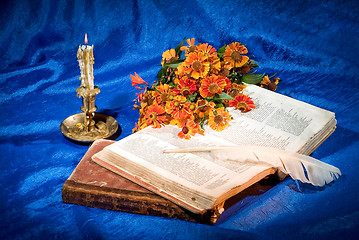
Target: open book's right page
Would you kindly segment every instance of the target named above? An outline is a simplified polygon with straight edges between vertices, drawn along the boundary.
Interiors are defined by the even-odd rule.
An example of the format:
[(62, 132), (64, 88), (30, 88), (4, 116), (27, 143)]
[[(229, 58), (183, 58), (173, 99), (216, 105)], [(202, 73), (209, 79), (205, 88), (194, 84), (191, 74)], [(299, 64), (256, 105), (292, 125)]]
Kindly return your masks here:
[(315, 149), (304, 149), (305, 145), (311, 145), (313, 148), (325, 139), (334, 130), (336, 123), (334, 113), (294, 99), (259, 87), (254, 85), (248, 85), (245, 91), (254, 101), (257, 108), (245, 113), (229, 108), (229, 110), (233, 119), (228, 127), (221, 132), (215, 131), (206, 126), (205, 135), (211, 135), (235, 144), (251, 144), (263, 146), (274, 147), (293, 152), (298, 152), (306, 154)]

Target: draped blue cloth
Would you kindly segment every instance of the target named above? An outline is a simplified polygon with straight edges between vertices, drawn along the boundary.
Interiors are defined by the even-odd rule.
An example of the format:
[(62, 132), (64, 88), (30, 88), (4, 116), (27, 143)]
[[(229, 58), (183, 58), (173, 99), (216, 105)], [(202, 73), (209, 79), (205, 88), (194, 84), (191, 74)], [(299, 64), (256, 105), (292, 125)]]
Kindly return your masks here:
[[(280, 239), (354, 239), (359, 233), (359, 123), (359, 86), (358, 82), (359, 64), (359, 9), (356, 1), (283, 1), (279, 0), (261, 1), (158, 1), (154, 0), (122, 1), (66, 1), (17, 0), (0, 2), (0, 84), (0, 114), (0, 167), (0, 239)], [(279, 85), (278, 92), (336, 113), (338, 122), (336, 131), (311, 156), (340, 168), (343, 174), (338, 180), (322, 188), (315, 188), (295, 182), (288, 178), (261, 195), (245, 198), (224, 214), (214, 226), (210, 226), (178, 220), (97, 209), (62, 203), (60, 189), (88, 148), (71, 142), (64, 138), (59, 129), (62, 120), (71, 115), (80, 112), (81, 100), (76, 95), (80, 72), (76, 56), (78, 46), (84, 42), (84, 33), (88, 33), (89, 43), (94, 45), (95, 63), (94, 67), (95, 83), (102, 90), (95, 101), (99, 111), (112, 116), (119, 122), (122, 131), (118, 140), (131, 134), (139, 114), (131, 109), (137, 90), (131, 87), (129, 75), (136, 72), (149, 83), (155, 80), (163, 51), (176, 46), (186, 36), (202, 43), (207, 42), (217, 49), (224, 45), (236, 41), (243, 43), (261, 66), (258, 72), (271, 74), (276, 73), (283, 80)]]

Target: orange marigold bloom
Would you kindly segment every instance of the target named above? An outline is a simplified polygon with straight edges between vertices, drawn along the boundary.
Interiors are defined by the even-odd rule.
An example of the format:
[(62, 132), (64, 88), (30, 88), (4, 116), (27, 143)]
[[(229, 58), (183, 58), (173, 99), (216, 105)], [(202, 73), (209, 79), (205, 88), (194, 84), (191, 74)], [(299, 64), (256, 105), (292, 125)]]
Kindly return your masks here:
[(215, 103), (213, 102), (209, 102), (203, 99), (199, 99), (196, 104), (197, 108), (196, 112), (199, 117), (199, 118), (203, 118), (208, 115), (209, 115), (209, 112), (213, 111), (215, 107)]
[(195, 79), (203, 78), (206, 77), (209, 71), (210, 65), (207, 58), (204, 53), (192, 52), (187, 57), (183, 64), (184, 64), (185, 68), (184, 69), (184, 73), (191, 77)]
[(166, 61), (166, 63), (171, 63), (173, 61), (178, 59), (178, 57), (175, 51), (175, 49), (169, 49), (171, 50), (166, 50), (162, 55), (162, 59), (161, 63), (163, 67), (164, 65), (164, 61)]
[(208, 58), (209, 64), (210, 62), (210, 67), (209, 71), (214, 74), (218, 75), (217, 73), (220, 71), (221, 67), (221, 65), (219, 57), (218, 58), (216, 49), (207, 43), (201, 44), (200, 42), (197, 46), (197, 51), (200, 52), (204, 53)]
[(184, 96), (180, 95), (176, 96), (175, 96), (172, 101), (167, 101), (165, 107), (165, 109), (166, 113), (171, 114), (173, 118), (179, 119), (183, 119), (187, 118), (190, 114), (184, 106), (186, 99)]
[(224, 55), (223, 53), (223, 58), (226, 66), (230, 69), (240, 67), (241, 67), (250, 59), (246, 56), (241, 54), (245, 54), (249, 52), (248, 51), (246, 47), (237, 42), (234, 43), (230, 43), (232, 44), (226, 46), (225, 51)]
[(135, 72), (134, 74), (136, 75), (134, 77), (131, 73), (130, 76), (132, 80), (131, 83), (132, 83), (132, 87), (133, 86), (141, 84), (146, 84), (148, 86), (149, 84), (145, 81)]
[(181, 64), (176, 67), (175, 72), (176, 74), (173, 80), (174, 83), (177, 84), (178, 84), (179, 80), (179, 78), (183, 77), (187, 77), (188, 73), (187, 75), (186, 70), (187, 68), (184, 63)]
[(211, 111), (209, 114), (208, 125), (214, 130), (221, 131), (226, 128), (229, 124), (229, 122), (231, 119), (231, 117), (228, 111), (225, 111), (223, 107), (221, 108), (219, 108), (214, 111)]
[(146, 114), (144, 118), (145, 122), (148, 126), (153, 124), (153, 128), (160, 128), (162, 123), (164, 122), (166, 118), (164, 114), (165, 114), (165, 110), (160, 106), (156, 105), (153, 105), (148, 107)]
[(243, 84), (232, 83), (232, 88), (227, 88), (227, 95), (228, 93), (231, 97), (235, 98), (237, 95), (242, 94), (244, 88), (248, 87), (247, 86)]
[(207, 43), (201, 44), (203, 43), (199, 43), (197, 46), (197, 51), (199, 51), (207, 54), (212, 57), (217, 57), (217, 53), (215, 48)]
[(235, 100), (230, 100), (229, 105), (230, 107), (234, 107), (244, 113), (249, 111), (256, 108), (255, 107), (253, 100), (248, 96), (243, 94), (240, 94), (235, 97)]
[(218, 73), (218, 75), (226, 77), (230, 74), (230, 69), (228, 69), (228, 65), (227, 67), (223, 61), (219, 63), (221, 64), (220, 69)]
[(182, 129), (181, 130), (178, 134), (177, 136), (183, 139), (187, 139), (187, 140), (191, 138), (191, 136), (193, 136), (200, 131), (200, 129), (199, 125), (194, 122), (194, 121), (190, 119), (186, 119), (182, 125), (183, 125)]
[(224, 89), (226, 86), (227, 85), (224, 77), (219, 77), (214, 75), (202, 80), (201, 86), (199, 90), (200, 95), (204, 98), (208, 97), (212, 97), (216, 94), (221, 94)]
[(267, 85), (271, 82), (267, 74), (266, 76), (264, 76), (260, 83), (261, 87), (264, 87), (269, 86)]
[(173, 96), (174, 97), (171, 89), (169, 85), (167, 84), (161, 84), (155, 87), (159, 92), (154, 92), (158, 94), (156, 94), (156, 100), (158, 104), (165, 103), (166, 101), (170, 101), (173, 100)]
[(144, 109), (149, 106), (154, 105), (158, 105), (158, 104), (156, 100), (156, 92), (154, 91), (146, 91), (142, 98), (141, 103), (141, 105), (140, 103), (142, 109)]
[(279, 78), (275, 78), (271, 81), (268, 76), (267, 74), (261, 81), (260, 83), (259, 83), (262, 88), (267, 88), (272, 91), (275, 91), (277, 89), (277, 85), (278, 85), (280, 79)]
[(195, 43), (195, 39), (193, 38), (189, 39), (187, 39), (186, 42), (187, 42), (189, 46), (183, 46), (179, 49), (182, 51), (185, 50), (185, 55), (187, 55), (192, 52), (193, 52), (198, 48), (193, 44)]

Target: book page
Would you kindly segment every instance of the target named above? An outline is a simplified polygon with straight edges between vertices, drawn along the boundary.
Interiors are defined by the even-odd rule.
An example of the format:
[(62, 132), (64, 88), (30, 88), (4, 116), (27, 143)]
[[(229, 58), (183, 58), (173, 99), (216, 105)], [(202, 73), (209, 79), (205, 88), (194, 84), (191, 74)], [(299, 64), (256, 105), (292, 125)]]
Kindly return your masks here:
[[(189, 153), (178, 153), (164, 154), (162, 150), (172, 148), (183, 147), (189, 142), (194, 145), (194, 142), (180, 139), (176, 136), (178, 129), (176, 126), (167, 126), (160, 129), (147, 128), (105, 148), (107, 152), (111, 152), (130, 161), (117, 161), (110, 157), (114, 164), (123, 170), (130, 172), (140, 180), (155, 186), (163, 191), (172, 195), (176, 195), (176, 198), (181, 199), (199, 208), (207, 209), (212, 208), (215, 200), (220, 196), (233, 188), (245, 183), (250, 179), (270, 167), (258, 165), (254, 167), (243, 165), (235, 164), (235, 171), (228, 165), (222, 165), (217, 162), (213, 161), (210, 155), (201, 156)], [(103, 151), (96, 155), (100, 158), (109, 158), (101, 155)], [(217, 145), (219, 142), (213, 142), (208, 145)], [(178, 195), (175, 194), (182, 193)]]
[(335, 117), (334, 113), (325, 110), (280, 94), (272, 92), (254, 85), (248, 85), (245, 92), (252, 98), (257, 108), (245, 113), (231, 109), (229, 110), (233, 119), (228, 127), (221, 132), (215, 131), (206, 126), (205, 135), (212, 135), (238, 145), (252, 144), (261, 146), (274, 147), (293, 152), (298, 152), (303, 146), (309, 142), (326, 127), (329, 122)]

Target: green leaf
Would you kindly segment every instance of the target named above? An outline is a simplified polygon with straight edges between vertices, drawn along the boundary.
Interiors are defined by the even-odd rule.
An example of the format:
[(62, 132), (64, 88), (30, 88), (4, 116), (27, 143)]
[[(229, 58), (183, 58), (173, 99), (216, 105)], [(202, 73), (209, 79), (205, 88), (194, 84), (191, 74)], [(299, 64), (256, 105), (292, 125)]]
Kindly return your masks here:
[(277, 73), (274, 73), (273, 75), (269, 77), (269, 79), (273, 78), (276, 74), (277, 76)]
[(170, 67), (175, 69), (176, 68), (182, 63), (184, 62), (184, 59), (178, 59), (180, 60), (175, 60), (170, 63), (165, 64), (165, 66)]
[(202, 118), (199, 124), (200, 125), (203, 130), (204, 128), (204, 127), (206, 119), (204, 118)]
[(237, 72), (233, 72), (231, 73), (227, 76), (229, 80), (233, 83), (236, 82), (234, 83), (241, 84), (242, 82), (242, 75)]
[(224, 107), (223, 103), (217, 103), (215, 107), (215, 108), (219, 108)]
[(223, 94), (219, 94), (219, 98), (218, 99), (225, 100), (229, 100), (236, 99), (231, 96), (225, 93), (221, 93)]
[(187, 96), (187, 102), (194, 102), (197, 96), (197, 93), (193, 93), (193, 94)]
[(175, 48), (175, 52), (178, 57), (180, 58), (182, 54), (182, 51), (179, 49), (183, 46), (184, 40), (187, 38), (185, 37), (184, 37), (181, 43)]
[(167, 71), (167, 67), (165, 68), (161, 68), (157, 74), (158, 83), (159, 82), (163, 81), (162, 80), (163, 75), (164, 76)]
[(217, 55), (220, 59), (221, 58), (225, 52), (226, 45), (223, 46), (218, 50)]
[(246, 75), (242, 76), (242, 81), (249, 84), (256, 84), (260, 82), (263, 78), (265, 74), (266, 73), (260, 74), (254, 74), (253, 73)]

